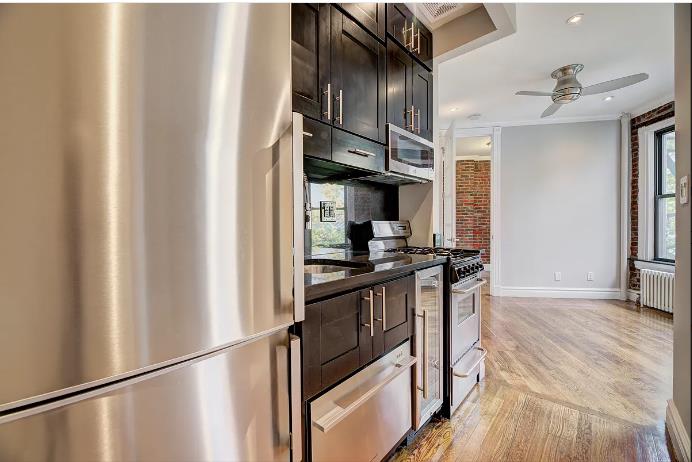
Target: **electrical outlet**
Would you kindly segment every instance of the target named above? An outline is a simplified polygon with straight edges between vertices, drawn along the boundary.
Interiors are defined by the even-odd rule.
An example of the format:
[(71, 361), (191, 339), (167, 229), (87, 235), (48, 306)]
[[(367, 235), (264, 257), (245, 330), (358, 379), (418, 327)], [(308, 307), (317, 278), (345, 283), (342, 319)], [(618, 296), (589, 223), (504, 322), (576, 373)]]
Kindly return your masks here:
[(561, 281), (561, 272), (555, 272), (554, 275), (554, 280), (557, 281)]
[(594, 279), (594, 273), (592, 272), (588, 272), (587, 275), (587, 281), (593, 281)]

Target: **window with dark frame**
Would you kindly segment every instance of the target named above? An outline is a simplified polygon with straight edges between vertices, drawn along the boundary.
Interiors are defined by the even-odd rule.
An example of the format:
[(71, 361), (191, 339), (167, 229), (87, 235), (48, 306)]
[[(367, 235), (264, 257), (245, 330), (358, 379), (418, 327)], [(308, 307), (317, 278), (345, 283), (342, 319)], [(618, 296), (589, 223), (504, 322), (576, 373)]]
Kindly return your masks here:
[(676, 190), (675, 167), (675, 136), (674, 125), (655, 132), (655, 174), (654, 215), (655, 219), (654, 228), (654, 259), (658, 261), (675, 263), (675, 196)]

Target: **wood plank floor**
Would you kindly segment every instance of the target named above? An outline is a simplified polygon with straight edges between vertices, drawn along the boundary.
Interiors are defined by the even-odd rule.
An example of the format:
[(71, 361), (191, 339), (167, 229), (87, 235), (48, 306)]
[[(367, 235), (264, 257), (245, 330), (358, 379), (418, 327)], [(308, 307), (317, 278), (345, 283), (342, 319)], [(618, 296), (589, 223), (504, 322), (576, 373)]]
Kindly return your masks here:
[(613, 301), (513, 298), (483, 296), (482, 343), (488, 350), (485, 381), (476, 386), (450, 421), (437, 419), (427, 426), (408, 447), (399, 450), (391, 459), (396, 462), (416, 461), (670, 461), (671, 454), (664, 430), (666, 400), (672, 396), (672, 316), (652, 310), (636, 308), (633, 304)]

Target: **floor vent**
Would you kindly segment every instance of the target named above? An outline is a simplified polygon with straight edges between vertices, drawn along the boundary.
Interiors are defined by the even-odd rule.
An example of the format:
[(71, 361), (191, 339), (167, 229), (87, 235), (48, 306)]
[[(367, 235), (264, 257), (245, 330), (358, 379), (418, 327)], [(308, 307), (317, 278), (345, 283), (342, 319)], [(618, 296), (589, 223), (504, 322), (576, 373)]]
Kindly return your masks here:
[(641, 305), (657, 309), (671, 313), (673, 312), (674, 286), (674, 273), (645, 269), (641, 269)]

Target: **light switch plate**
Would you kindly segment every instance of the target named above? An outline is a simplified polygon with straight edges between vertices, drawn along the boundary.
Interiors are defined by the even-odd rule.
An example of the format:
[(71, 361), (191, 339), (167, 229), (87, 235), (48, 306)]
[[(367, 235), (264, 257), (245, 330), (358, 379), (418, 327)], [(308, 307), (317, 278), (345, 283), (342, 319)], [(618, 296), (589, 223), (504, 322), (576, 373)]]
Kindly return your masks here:
[(336, 222), (336, 207), (334, 201), (320, 201), (320, 222)]
[(687, 204), (689, 200), (689, 191), (688, 176), (686, 175), (680, 178), (679, 187), (679, 200), (680, 204)]

